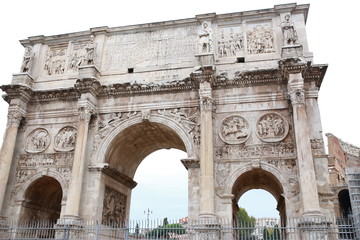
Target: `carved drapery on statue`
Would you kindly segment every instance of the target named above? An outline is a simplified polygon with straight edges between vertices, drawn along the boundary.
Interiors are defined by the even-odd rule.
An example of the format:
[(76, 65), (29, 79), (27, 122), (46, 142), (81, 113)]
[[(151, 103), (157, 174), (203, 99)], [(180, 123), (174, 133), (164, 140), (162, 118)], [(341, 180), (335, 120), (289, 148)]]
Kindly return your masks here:
[(117, 223), (124, 223), (126, 216), (126, 208), (127, 196), (117, 191), (116, 190), (106, 186), (105, 189), (105, 193), (103, 205), (103, 210), (102, 221), (104, 224)]

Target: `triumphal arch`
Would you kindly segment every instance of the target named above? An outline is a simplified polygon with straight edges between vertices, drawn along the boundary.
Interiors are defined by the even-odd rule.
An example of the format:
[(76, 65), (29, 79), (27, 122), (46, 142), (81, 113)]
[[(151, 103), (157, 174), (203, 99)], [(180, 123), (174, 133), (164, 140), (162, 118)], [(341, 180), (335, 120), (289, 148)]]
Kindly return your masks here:
[(186, 151), (188, 158), (181, 160), (188, 172), (188, 217), (194, 219), (231, 219), (239, 198), (248, 190), (259, 188), (269, 191), (276, 198), (281, 218), (311, 216), (334, 217), (334, 207), (317, 98), (328, 65), (313, 64), (313, 55), (309, 50), (305, 28), (309, 5), (286, 4), (267, 9), (227, 14), (204, 14), (188, 19), (110, 28), (98, 27), (85, 31), (53, 36), (35, 36), (21, 41), (25, 52), (20, 72), (14, 75), (10, 84), (0, 86), (5, 93), (4, 99), (9, 103), (7, 127), (0, 156), (0, 205), (2, 218), (25, 221), (32, 220), (82, 219), (109, 222), (128, 220), (132, 190), (137, 184), (133, 179), (136, 169), (145, 157), (159, 149), (175, 148)]

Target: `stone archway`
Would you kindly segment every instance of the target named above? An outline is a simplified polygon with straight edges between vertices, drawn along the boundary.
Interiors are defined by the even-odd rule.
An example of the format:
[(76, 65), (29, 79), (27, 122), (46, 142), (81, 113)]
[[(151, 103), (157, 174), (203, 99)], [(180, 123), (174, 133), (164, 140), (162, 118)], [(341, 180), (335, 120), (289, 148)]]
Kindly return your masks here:
[(350, 200), (349, 190), (347, 189), (343, 189), (338, 193), (339, 209), (340, 213), (342, 218), (346, 218), (346, 219), (350, 217), (352, 213), (351, 201)]
[[(186, 144), (175, 129), (167, 125), (154, 121), (134, 121), (134, 124), (128, 126), (117, 133), (110, 142), (104, 156), (106, 167), (103, 171), (104, 179), (103, 183), (104, 187), (103, 191), (104, 195), (102, 214), (102, 222), (122, 222), (129, 218), (131, 198), (131, 190), (138, 184), (132, 180), (138, 167), (143, 160), (150, 154), (158, 150), (174, 148), (187, 152)], [(119, 129), (123, 128), (119, 125)]]
[(61, 211), (61, 203), (63, 196), (63, 191), (61, 186), (59, 182), (55, 179), (51, 177), (47, 176), (43, 176), (32, 183), (26, 190), (24, 199), (22, 204), (22, 208), (21, 212), (20, 221), (25, 222), (31, 221), (54, 222), (59, 219)]
[(283, 226), (286, 225), (286, 211), (285, 200), (283, 196), (285, 191), (283, 185), (279, 179), (275, 175), (270, 172), (260, 168), (254, 168), (239, 175), (232, 186), (233, 202), (232, 201), (233, 207), (233, 212), (234, 218), (238, 207), (238, 202), (241, 196), (248, 191), (254, 189), (261, 189), (266, 191), (270, 193), (274, 197), (277, 202), (277, 206), (276, 208), (279, 212), (281, 223)]

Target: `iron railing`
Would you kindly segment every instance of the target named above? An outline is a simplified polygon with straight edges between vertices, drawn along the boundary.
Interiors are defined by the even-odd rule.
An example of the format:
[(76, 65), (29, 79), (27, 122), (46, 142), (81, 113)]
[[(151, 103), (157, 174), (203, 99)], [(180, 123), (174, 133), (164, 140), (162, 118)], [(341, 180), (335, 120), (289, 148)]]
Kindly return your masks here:
[(292, 240), (296, 240), (325, 239), (323, 240), (358, 239), (355, 235), (355, 228), (352, 221), (348, 219), (336, 220), (331, 221), (321, 218), (302, 219), (287, 219), (286, 223), (282, 223), (277, 219), (258, 219), (254, 222), (222, 221), (215, 220), (207, 221), (190, 221), (186, 222), (170, 221), (154, 221), (150, 220), (138, 221), (132, 221), (125, 223), (110, 223), (106, 224), (97, 222), (73, 221), (43, 222), (18, 222), (4, 221), (0, 223), (0, 239), (21, 239), (25, 240), (38, 239), (48, 239), (95, 240), (100, 239), (104, 240), (117, 239), (126, 240), (149, 239), (199, 240)]

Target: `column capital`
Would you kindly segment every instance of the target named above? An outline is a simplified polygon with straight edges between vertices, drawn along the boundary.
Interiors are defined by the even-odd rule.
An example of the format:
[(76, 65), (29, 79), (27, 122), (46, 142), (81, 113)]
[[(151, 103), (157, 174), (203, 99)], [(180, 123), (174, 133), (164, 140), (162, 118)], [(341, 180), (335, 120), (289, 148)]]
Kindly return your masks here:
[(290, 99), (292, 104), (295, 105), (305, 105), (305, 91), (301, 89), (295, 89), (297, 90), (293, 90), (289, 92)]
[(199, 99), (200, 109), (202, 111), (212, 111), (213, 109), (213, 103), (214, 101), (212, 97), (212, 92), (211, 83), (207, 81), (203, 81), (205, 82), (200, 83), (199, 88), (199, 93), (200, 101)]
[(10, 106), (8, 111), (7, 120), (7, 126), (14, 126), (18, 127), (19, 126), (21, 121), (25, 116), (25, 112), (24, 110), (19, 108), (15, 106)]
[(90, 122), (91, 116), (95, 113), (95, 109), (92, 107), (87, 105), (85, 106), (80, 106), (78, 109), (79, 116), (79, 120), (85, 120), (86, 122)]

